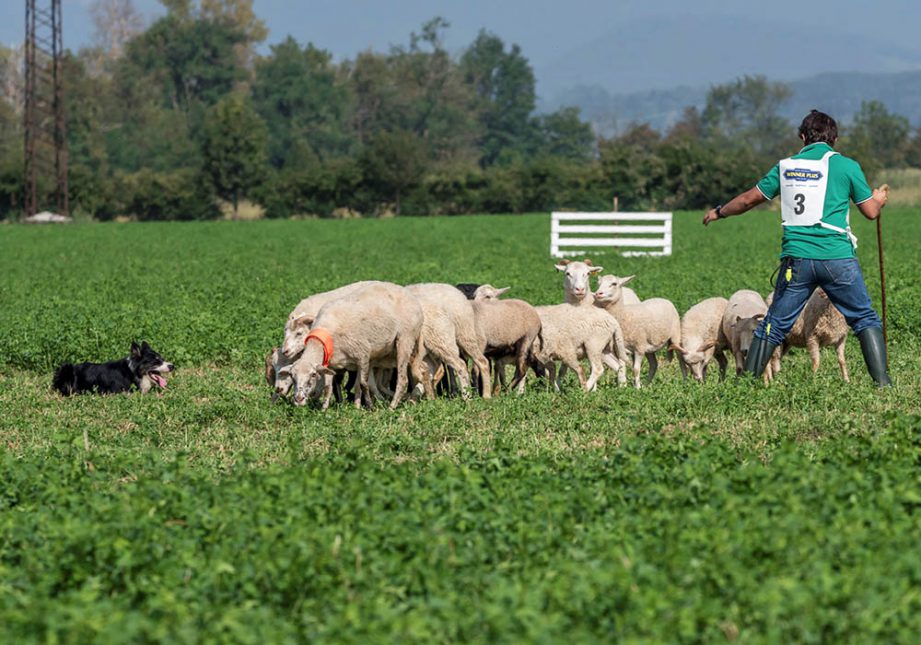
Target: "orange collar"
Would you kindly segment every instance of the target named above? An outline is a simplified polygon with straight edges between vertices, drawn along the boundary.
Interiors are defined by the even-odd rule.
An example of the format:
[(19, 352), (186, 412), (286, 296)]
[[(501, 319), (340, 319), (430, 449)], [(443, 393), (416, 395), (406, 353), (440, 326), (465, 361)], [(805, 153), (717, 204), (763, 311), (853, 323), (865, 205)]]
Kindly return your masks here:
[(309, 332), (305, 340), (305, 345), (312, 339), (319, 341), (323, 347), (323, 366), (328, 367), (333, 354), (334, 347), (333, 342), (333, 338), (328, 330), (321, 328), (315, 328)]

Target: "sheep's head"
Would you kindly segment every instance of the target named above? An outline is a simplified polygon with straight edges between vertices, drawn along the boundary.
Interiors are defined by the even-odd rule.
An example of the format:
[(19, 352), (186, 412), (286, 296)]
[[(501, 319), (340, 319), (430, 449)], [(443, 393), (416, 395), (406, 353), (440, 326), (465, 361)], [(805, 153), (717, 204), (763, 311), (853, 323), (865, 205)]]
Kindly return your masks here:
[(704, 369), (712, 356), (715, 343), (710, 342), (694, 350), (689, 350), (678, 345), (671, 345), (669, 349), (680, 353), (682, 360), (690, 370), (693, 376), (697, 381), (702, 382), (704, 377)]
[(622, 287), (632, 280), (635, 276), (620, 277), (612, 275), (606, 275), (600, 277), (598, 281), (598, 286), (595, 292), (595, 299), (603, 304), (612, 304), (620, 301), (622, 297)]
[[(327, 379), (331, 380), (335, 373), (332, 369), (328, 368), (309, 360), (305, 357), (301, 357), (301, 359), (283, 367), (278, 370), (279, 379), (290, 379), (291, 383), (288, 388), (294, 387), (294, 394), (293, 401), (296, 406), (305, 406), (308, 399), (322, 396)], [(276, 391), (278, 391), (278, 380), (276, 380)]]
[(738, 340), (738, 345), (743, 356), (747, 356), (750, 347), (756, 330), (765, 316), (765, 314), (758, 314), (752, 317), (744, 318), (737, 315), (734, 322), (730, 325)]
[(590, 276), (602, 271), (603, 267), (597, 267), (592, 265), (591, 260), (587, 259), (582, 262), (577, 261), (573, 262), (566, 260), (562, 260), (554, 266), (559, 272), (564, 272), (564, 290), (566, 294), (580, 300), (586, 297), (590, 292)]
[(311, 314), (306, 314), (296, 317), (290, 318), (285, 327), (285, 333), (284, 342), (282, 346), (282, 353), (289, 359), (295, 359), (303, 350), (305, 341), (315, 316)]
[(270, 354), (266, 356), (265, 363), (265, 375), (267, 383), (274, 389), (272, 396), (273, 403), (280, 397), (287, 396), (293, 385), (293, 380), (290, 374), (286, 369), (291, 363), (278, 348), (274, 348)]
[(484, 284), (477, 288), (474, 295), (474, 300), (477, 301), (498, 300), (500, 296), (510, 290), (510, 287), (507, 287), (498, 289), (489, 284)]

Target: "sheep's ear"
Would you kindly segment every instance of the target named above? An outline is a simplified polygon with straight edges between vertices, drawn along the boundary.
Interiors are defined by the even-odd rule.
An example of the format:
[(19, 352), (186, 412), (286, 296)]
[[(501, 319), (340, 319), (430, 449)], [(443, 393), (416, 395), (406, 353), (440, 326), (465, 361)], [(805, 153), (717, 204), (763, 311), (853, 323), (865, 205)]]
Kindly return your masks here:
[(704, 346), (699, 349), (700, 352), (704, 352), (709, 350), (715, 347), (716, 343), (712, 341), (707, 343)]
[(678, 344), (672, 343), (669, 347), (670, 352), (671, 351), (677, 351), (679, 352), (683, 355), (687, 355), (689, 352)]
[(328, 376), (335, 376), (336, 371), (326, 366), (321, 366), (317, 368), (317, 373), (321, 375)]
[(594, 274), (599, 273), (603, 271), (603, 267), (599, 266), (591, 266), (590, 264), (589, 272), (590, 274)]
[(291, 367), (292, 366), (288, 365), (282, 367), (277, 370), (277, 376), (291, 376)]
[(583, 263), (589, 266), (593, 266), (593, 263), (591, 259), (589, 258), (584, 258)]
[(496, 297), (500, 296), (504, 294), (509, 291), (511, 287), (506, 287), (504, 288), (496, 289)]
[(622, 286), (626, 284), (635, 278), (635, 275), (631, 275), (620, 279), (619, 282), (620, 286)]
[(557, 271), (561, 271), (561, 272), (566, 270), (566, 268), (570, 262), (569, 260), (561, 260), (560, 262), (554, 265)]
[(765, 318), (765, 314), (758, 314), (754, 316), (754, 319), (759, 321), (764, 319)]
[(289, 327), (293, 328), (302, 325), (308, 325), (308, 326), (314, 322), (315, 316), (311, 314), (303, 314), (299, 316), (294, 318), (289, 321)]

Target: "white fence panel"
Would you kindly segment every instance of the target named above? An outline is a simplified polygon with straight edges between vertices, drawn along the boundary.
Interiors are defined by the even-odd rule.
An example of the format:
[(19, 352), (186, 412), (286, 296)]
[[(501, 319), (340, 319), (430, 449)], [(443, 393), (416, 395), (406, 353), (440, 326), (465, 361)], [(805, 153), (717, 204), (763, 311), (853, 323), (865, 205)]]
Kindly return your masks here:
[[(644, 255), (667, 256), (672, 254), (672, 213), (624, 213), (620, 212), (598, 213), (553, 212), (551, 216), (551, 244), (550, 252), (553, 257), (587, 254), (591, 248), (615, 248), (646, 249), (650, 250), (633, 250), (622, 253), (624, 255)], [(588, 224), (584, 222), (608, 222), (608, 224)]]

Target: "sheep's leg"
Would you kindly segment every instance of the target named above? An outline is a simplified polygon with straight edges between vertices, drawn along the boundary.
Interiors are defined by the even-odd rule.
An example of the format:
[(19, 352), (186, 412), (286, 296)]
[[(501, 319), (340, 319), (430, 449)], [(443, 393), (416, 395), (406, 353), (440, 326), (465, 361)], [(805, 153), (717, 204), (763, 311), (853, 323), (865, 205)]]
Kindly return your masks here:
[(641, 372), (642, 366), (643, 354), (637, 351), (633, 351), (633, 362), (634, 382), (634, 386), (638, 389), (642, 387), (641, 382)]
[(650, 352), (645, 355), (649, 365), (648, 375), (647, 376), (647, 382), (652, 383), (656, 374), (658, 366), (658, 362), (657, 357), (655, 352)]
[(361, 409), (363, 399), (369, 399), (369, 387), (370, 357), (365, 355), (358, 362), (358, 369), (357, 384), (353, 403), (356, 409)]
[(342, 399), (342, 389), (341, 387), (344, 376), (343, 372), (337, 372), (332, 381), (332, 392), (335, 396), (337, 403), (341, 403)]
[(618, 385), (622, 386), (626, 384), (626, 367), (624, 362), (619, 360), (610, 351), (605, 351), (602, 355), (602, 359), (605, 365), (606, 365), (617, 374)]
[(847, 383), (850, 383), (845, 357), (845, 339), (843, 339), (836, 347), (836, 353), (837, 357), (843, 380)]
[(492, 394), (491, 390), (492, 386), (490, 376), (489, 361), (482, 354), (472, 358), (475, 371), (478, 375), (480, 386), (480, 390), (484, 399), (490, 399)]
[[(574, 354), (561, 358), (561, 363), (574, 371), (578, 378), (581, 389), (586, 389), (586, 385), (587, 381), (581, 364)], [(558, 385), (561, 385), (559, 377), (557, 380)]]
[(547, 371), (548, 385), (547, 387), (549, 388), (551, 384), (556, 392), (560, 392), (559, 382), (557, 378), (557, 372), (556, 365), (555, 361), (551, 360), (544, 364)]
[(719, 381), (722, 382), (725, 378), (728, 365), (728, 361), (725, 355), (722, 351), (715, 352), (715, 357), (719, 366), (720, 370), (720, 374)]
[(424, 359), (425, 351), (421, 334), (418, 340), (406, 342), (402, 337), (397, 340), (397, 381), (392, 402), (390, 408), (395, 409), (406, 391), (408, 383), (407, 368), (411, 371), (413, 378), (417, 381), (423, 383), (423, 389), (428, 383), (430, 392), (425, 394), (435, 396), (431, 390)]
[[(323, 399), (321, 407), (321, 411), (325, 411), (329, 408), (335, 387), (335, 377), (331, 377), (327, 375), (324, 378)], [(336, 402), (341, 402), (341, 392), (340, 392)]]
[(526, 376), (528, 369), (528, 358), (533, 338), (526, 337), (519, 340), (516, 350), (515, 373), (512, 381), (510, 385), (510, 389), (516, 389), (519, 384)]
[(585, 385), (586, 391), (592, 392), (597, 388), (597, 383), (604, 371), (604, 363), (601, 352), (593, 352), (587, 357), (591, 366), (591, 370), (590, 375)]
[(820, 349), (818, 341), (813, 337), (807, 341), (807, 349), (810, 355), (812, 366), (812, 371), (814, 375), (820, 367)]

